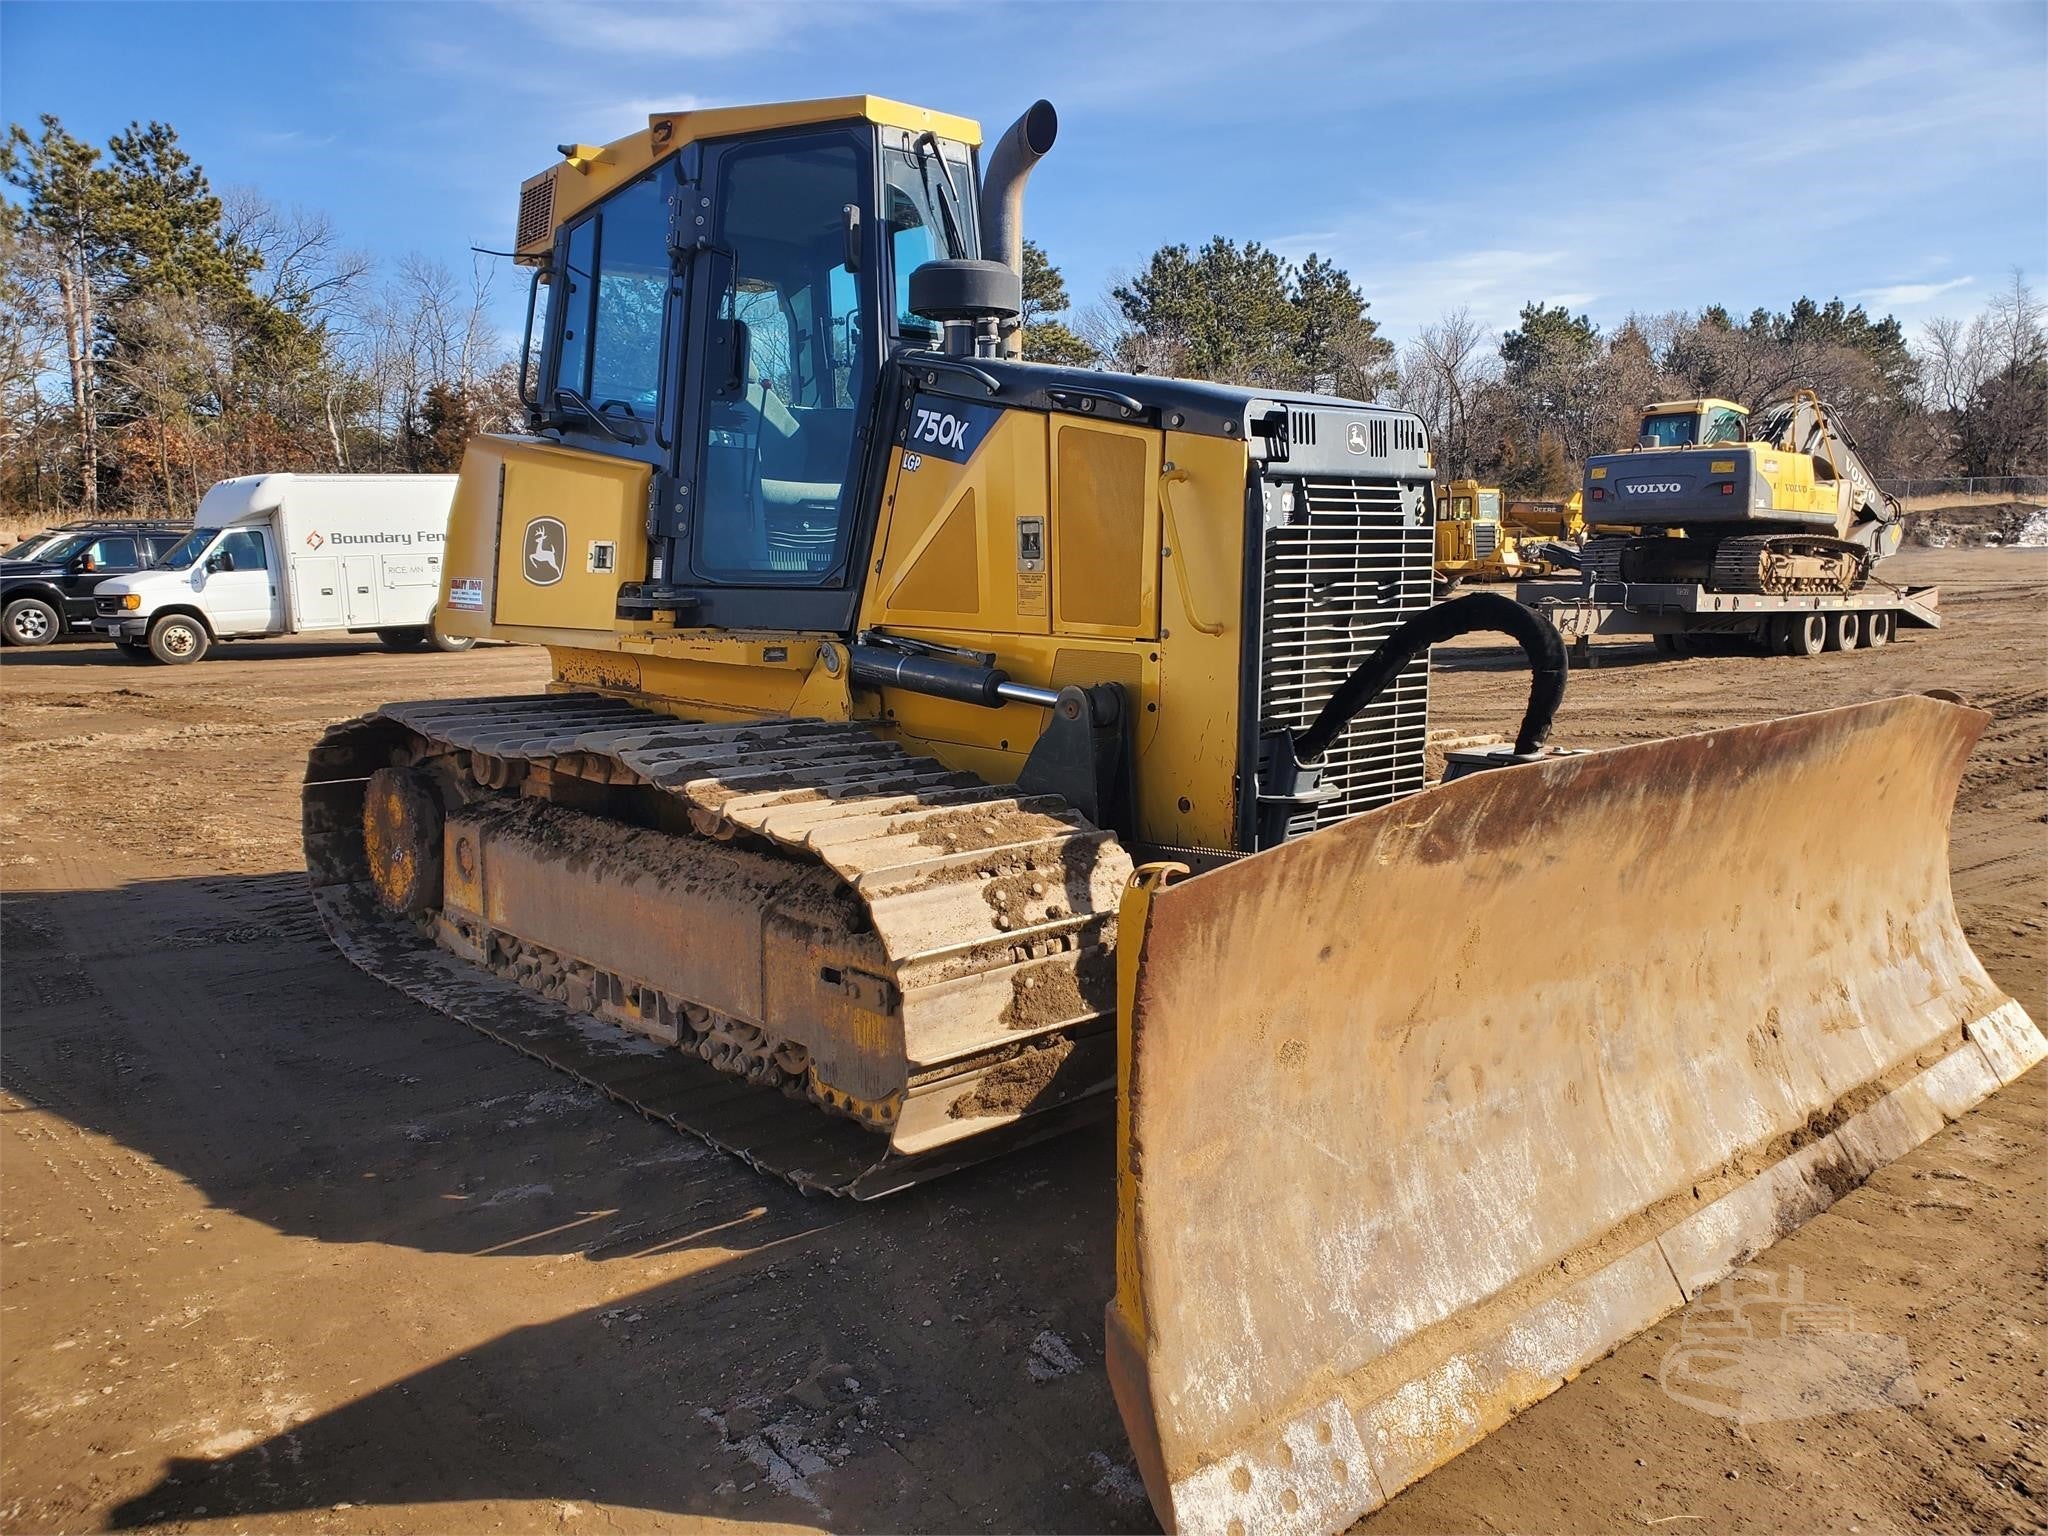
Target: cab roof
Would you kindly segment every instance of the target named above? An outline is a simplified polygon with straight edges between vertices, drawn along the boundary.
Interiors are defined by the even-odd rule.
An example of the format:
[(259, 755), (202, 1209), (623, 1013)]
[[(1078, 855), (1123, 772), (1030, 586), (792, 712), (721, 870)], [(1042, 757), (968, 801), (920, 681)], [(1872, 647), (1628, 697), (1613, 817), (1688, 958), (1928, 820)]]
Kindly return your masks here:
[(1645, 414), (1660, 413), (1696, 413), (1709, 407), (1721, 407), (1745, 416), (1749, 414), (1747, 408), (1735, 402), (1717, 397), (1651, 403), (1644, 408)]
[(857, 95), (782, 103), (650, 113), (647, 127), (605, 145), (563, 144), (563, 160), (523, 182), (515, 250), (521, 262), (541, 260), (557, 226), (683, 145), (697, 141), (835, 122), (860, 121), (922, 133), (976, 147), (983, 141), (978, 122), (873, 95)]

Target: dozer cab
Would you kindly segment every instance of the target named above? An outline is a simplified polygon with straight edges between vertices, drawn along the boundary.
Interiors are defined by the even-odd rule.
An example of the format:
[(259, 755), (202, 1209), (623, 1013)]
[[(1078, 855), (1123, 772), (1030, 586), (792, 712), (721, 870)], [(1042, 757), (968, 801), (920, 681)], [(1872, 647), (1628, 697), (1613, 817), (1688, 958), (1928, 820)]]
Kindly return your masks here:
[[(1543, 742), (1566, 679), (1556, 632), (1495, 593), (1431, 606), (1433, 461), (1417, 417), (1350, 401), (1029, 364), (1016, 357), (1023, 181), (1056, 129), (1038, 103), (984, 157), (973, 122), (871, 97), (658, 115), (617, 143), (573, 146), (521, 191), (517, 250), (534, 274), (526, 434), (475, 438), (460, 470), (438, 612), (449, 632), (547, 646), (554, 676), (545, 694), (393, 704), (329, 731), (309, 754), (304, 835), (317, 903), (342, 949), (413, 996), (811, 1191), (874, 1197), (1115, 1108), (1119, 1202), (1109, 1373), (1152, 1500), (1168, 1526), (1222, 1532), (1341, 1528), (2036, 1060), (2043, 1041), (1970, 954), (1948, 893), (1946, 815), (1981, 713), (1914, 697), (1606, 752), (1557, 754)], [(1530, 657), (1531, 695), (1512, 748), (1460, 755), (1449, 783), (1424, 784), (1430, 643), (1498, 626)], [(1485, 936), (1552, 906), (1579, 914), (1570, 939), (1501, 972)]]

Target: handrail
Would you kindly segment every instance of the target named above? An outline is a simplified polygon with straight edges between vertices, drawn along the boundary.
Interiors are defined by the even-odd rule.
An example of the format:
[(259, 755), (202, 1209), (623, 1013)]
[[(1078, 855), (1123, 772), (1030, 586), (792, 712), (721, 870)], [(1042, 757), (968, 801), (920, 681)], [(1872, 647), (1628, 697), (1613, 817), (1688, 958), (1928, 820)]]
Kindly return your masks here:
[[(1180, 543), (1170, 487), (1173, 483), (1190, 479), (1188, 471), (1168, 463), (1160, 477), (1160, 500), (1163, 513), (1167, 556), (1173, 558), (1172, 552)], [(1175, 560), (1175, 574), (1184, 610), (1189, 621), (1198, 632), (1211, 636), (1224, 634), (1225, 626), (1222, 622), (1209, 623), (1198, 616), (1190, 586), (1185, 555)]]

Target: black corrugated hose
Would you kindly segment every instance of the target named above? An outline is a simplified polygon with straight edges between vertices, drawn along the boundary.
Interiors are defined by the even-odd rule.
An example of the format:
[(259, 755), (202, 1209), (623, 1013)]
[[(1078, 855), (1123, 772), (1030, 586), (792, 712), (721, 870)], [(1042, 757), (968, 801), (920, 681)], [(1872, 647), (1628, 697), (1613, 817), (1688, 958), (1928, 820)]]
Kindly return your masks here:
[(1397, 627), (1373, 654), (1360, 664), (1331, 697), (1310, 727), (1294, 744), (1295, 758), (1305, 766), (1319, 759), (1354, 716), (1387, 688), (1411, 660), (1435, 644), (1466, 633), (1499, 632), (1518, 642), (1531, 668), (1531, 686), (1515, 744), (1516, 755), (1536, 754), (1549, 732), (1565, 690), (1568, 668), (1567, 652), (1562, 637), (1548, 621), (1531, 609), (1500, 593), (1476, 593), (1436, 605)]

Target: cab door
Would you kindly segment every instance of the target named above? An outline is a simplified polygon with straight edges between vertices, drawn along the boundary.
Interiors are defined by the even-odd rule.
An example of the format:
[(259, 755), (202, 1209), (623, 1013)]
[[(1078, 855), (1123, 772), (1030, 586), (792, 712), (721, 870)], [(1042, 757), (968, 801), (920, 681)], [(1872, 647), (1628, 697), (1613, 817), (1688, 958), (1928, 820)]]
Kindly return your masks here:
[(708, 233), (693, 263), (688, 382), (678, 470), (680, 497), (672, 580), (692, 593), (698, 622), (732, 627), (845, 630), (858, 599), (864, 469), (874, 437), (874, 394), (885, 322), (880, 295), (881, 239), (875, 208), (876, 152), (872, 129), (851, 124), (706, 145), (695, 208), (708, 209)]
[(215, 633), (222, 636), (268, 634), (282, 626), (277, 553), (267, 527), (243, 527), (229, 530), (213, 547), (206, 558), (201, 599)]

